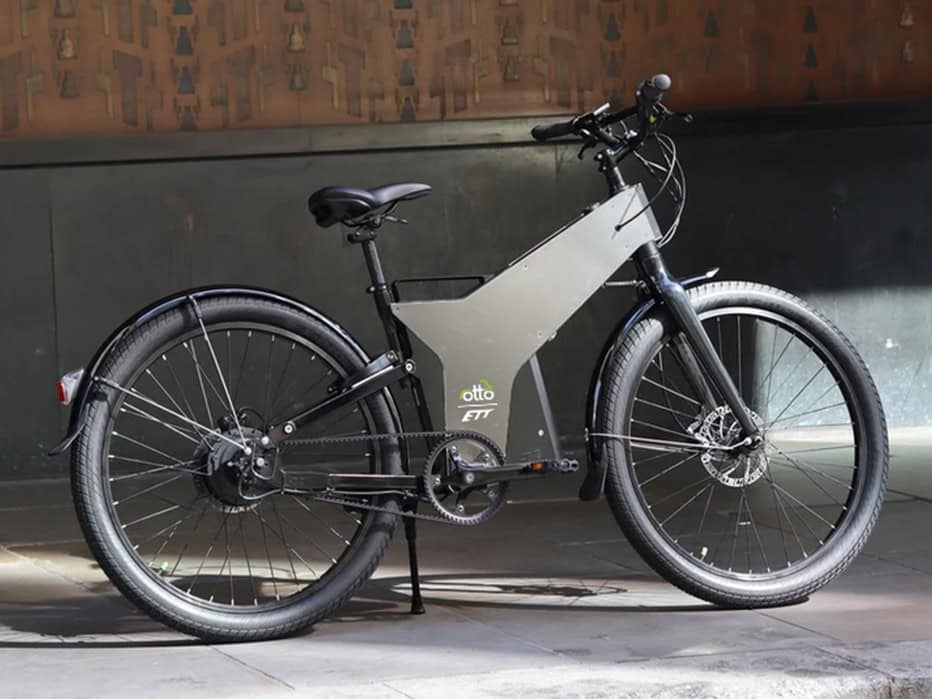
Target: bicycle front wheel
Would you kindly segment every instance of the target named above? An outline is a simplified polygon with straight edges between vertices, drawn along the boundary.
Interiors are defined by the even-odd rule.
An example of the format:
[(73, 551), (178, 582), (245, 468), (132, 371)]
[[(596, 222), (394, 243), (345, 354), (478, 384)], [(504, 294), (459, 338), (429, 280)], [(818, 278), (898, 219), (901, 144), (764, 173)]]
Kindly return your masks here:
[(649, 317), (634, 327), (608, 365), (597, 425), (607, 461), (606, 493), (614, 516), (634, 547), (659, 574), (688, 593), (725, 607), (757, 607), (787, 604), (802, 600), (843, 571), (862, 548), (878, 516), (884, 496), (888, 456), (887, 433), (880, 399), (865, 365), (849, 341), (829, 321), (796, 297), (762, 285), (732, 282), (705, 285), (689, 292), (690, 299), (719, 355), (761, 430), (764, 444), (753, 450), (740, 448), (741, 428), (719, 395), (711, 406), (683, 369), (682, 337), (668, 317)]
[(214, 641), (260, 640), (288, 635), (334, 612), (373, 573), (396, 525), (397, 496), (376, 494), (371, 501), (389, 512), (361, 512), (284, 493), (285, 487), (323, 485), (331, 472), (398, 473), (402, 467), (397, 440), (345, 439), (401, 430), (381, 393), (350, 405), (295, 434), (294, 438), (339, 436), (343, 439), (283, 455), (263, 451), (262, 438), (269, 428), (327, 397), (337, 382), (359, 370), (365, 364), (342, 336), (309, 315), (276, 302), (231, 296), (187, 303), (158, 315), (121, 338), (98, 371), (85, 426), (72, 452), (72, 485), (78, 518), (91, 550), (113, 583), (142, 610), (179, 630)]

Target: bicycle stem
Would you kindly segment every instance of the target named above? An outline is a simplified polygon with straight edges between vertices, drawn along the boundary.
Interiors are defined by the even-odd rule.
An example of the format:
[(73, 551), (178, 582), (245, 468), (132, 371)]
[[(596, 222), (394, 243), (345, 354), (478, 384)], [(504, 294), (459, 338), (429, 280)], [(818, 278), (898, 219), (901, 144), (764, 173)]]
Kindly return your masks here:
[(685, 337), (686, 342), (677, 348), (682, 354), (683, 368), (687, 377), (702, 398), (707, 400), (711, 394), (706, 384), (706, 378), (697, 370), (701, 367), (740, 425), (746, 438), (751, 438), (753, 442), (760, 432), (726, 368), (723, 364), (694, 309), (683, 286), (669, 274), (656, 243), (651, 242), (644, 245), (636, 251), (634, 258), (642, 277), (652, 292), (664, 305)]

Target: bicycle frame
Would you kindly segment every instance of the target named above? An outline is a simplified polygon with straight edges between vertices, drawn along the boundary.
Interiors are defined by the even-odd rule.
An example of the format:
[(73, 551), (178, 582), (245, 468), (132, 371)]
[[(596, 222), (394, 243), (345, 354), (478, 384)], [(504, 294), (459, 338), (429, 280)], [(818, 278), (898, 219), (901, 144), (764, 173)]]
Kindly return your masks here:
[[(758, 429), (693, 309), (682, 284), (669, 274), (655, 242), (660, 232), (641, 185), (626, 186), (614, 161), (602, 169), (609, 182), (610, 196), (507, 265), (498, 273), (461, 298), (402, 302), (388, 288), (375, 246), (375, 231), (351, 235), (351, 240), (362, 243), (372, 283), (370, 288), (391, 349), (344, 382), (333, 395), (270, 430), (273, 442), (280, 441), (310, 422), (414, 374), (416, 370), (407, 333), (409, 329), (440, 358), (443, 372), (444, 430), (467, 430), (481, 433), (496, 443), (507, 457), (512, 391), (519, 370), (529, 361), (551, 438), (554, 459), (561, 459), (549, 404), (535, 352), (627, 261), (633, 257), (641, 280), (650, 295), (670, 314), (683, 336), (677, 354), (690, 382), (711, 409), (717, 405), (717, 394), (733, 412), (749, 442), (758, 439)], [(434, 429), (419, 380), (412, 382), (423, 430)]]
[[(490, 277), (452, 277), (481, 280), (481, 285), (460, 299), (400, 302), (396, 287), (388, 288), (376, 249), (374, 228), (351, 233), (350, 242), (361, 243), (372, 283), (371, 292), (391, 349), (372, 360), (339, 326), (301, 302), (262, 289), (221, 287), (188, 291), (160, 301), (138, 313), (118, 329), (98, 351), (78, 386), (66, 437), (49, 452), (59, 454), (73, 443), (83, 426), (86, 406), (98, 367), (117, 341), (130, 329), (169, 308), (217, 295), (238, 294), (277, 300), (316, 317), (345, 339), (366, 365), (361, 371), (332, 387), (328, 397), (268, 430), (272, 445), (288, 439), (296, 430), (346, 405), (382, 391), (399, 426), (402, 422), (389, 386), (408, 379), (423, 431), (435, 430), (412, 355), (409, 329), (440, 357), (443, 369), (444, 430), (480, 432), (499, 446), (507, 461), (508, 433), (513, 384), (520, 369), (529, 364), (555, 461), (562, 459), (546, 389), (535, 352), (628, 260), (633, 258), (647, 302), (668, 313), (681, 332), (676, 353), (688, 380), (710, 410), (718, 404), (717, 394), (732, 411), (750, 447), (760, 439), (758, 429), (689, 302), (683, 284), (669, 274), (655, 242), (659, 231), (642, 186), (624, 184), (615, 160), (601, 154), (600, 169), (608, 181), (610, 198), (592, 207)], [(601, 482), (591, 443), (589, 464), (597, 467), (591, 480)]]

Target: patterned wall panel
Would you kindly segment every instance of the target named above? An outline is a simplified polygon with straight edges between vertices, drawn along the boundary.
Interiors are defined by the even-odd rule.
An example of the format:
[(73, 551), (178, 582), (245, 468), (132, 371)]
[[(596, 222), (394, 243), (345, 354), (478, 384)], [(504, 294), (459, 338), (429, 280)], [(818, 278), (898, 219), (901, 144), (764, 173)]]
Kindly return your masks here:
[(21, 137), (430, 120), (565, 113), (595, 105), (607, 96), (626, 102), (641, 77), (664, 69), (675, 78), (671, 103), (679, 107), (788, 105), (816, 101), (867, 100), (932, 94), (932, 0), (0, 0), (0, 135)]

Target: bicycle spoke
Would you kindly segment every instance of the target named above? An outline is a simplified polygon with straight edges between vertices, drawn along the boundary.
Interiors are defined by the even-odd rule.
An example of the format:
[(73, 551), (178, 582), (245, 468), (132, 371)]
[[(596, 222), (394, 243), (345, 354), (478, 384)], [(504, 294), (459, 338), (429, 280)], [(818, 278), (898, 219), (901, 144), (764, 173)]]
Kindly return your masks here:
[(183, 415), (172, 410), (145, 396), (135, 389), (127, 389), (114, 382), (107, 379), (99, 379), (102, 383), (121, 392), (125, 395), (134, 397), (187, 423), (200, 428), (210, 435), (224, 440), (238, 447), (242, 447), (242, 444), (231, 439), (217, 430), (213, 430), (190, 419)]
[(767, 572), (771, 572), (771, 567), (767, 558), (761, 538), (756, 524), (754, 520), (750, 505), (747, 498), (746, 487), (742, 487), (744, 494), (745, 502), (749, 504), (747, 506), (748, 518), (749, 520), (760, 550), (762, 559), (767, 570)]
[(240, 518), (240, 523), (239, 530), (242, 540), (242, 547), (248, 575), (253, 593), (253, 605), (258, 606), (258, 593), (256, 588), (249, 556), (244, 527), (245, 518)]
[[(205, 501), (200, 510), (192, 532), (192, 535), (197, 532), (205, 516), (209, 509), (209, 502), (205, 497)], [(190, 541), (187, 541), (183, 546), (169, 574), (170, 576), (174, 576), (186, 552), (190, 545)]]
[(200, 444), (202, 440), (196, 439), (191, 435), (197, 434), (181, 427), (173, 425), (157, 418), (137, 406), (124, 402), (121, 411), (126, 413), (131, 416), (137, 417), (159, 425), (196, 445)]
[(699, 497), (708, 488), (712, 487), (712, 483), (709, 483), (697, 492), (673, 512), (660, 522), (660, 526), (663, 527), (666, 523)]
[(112, 501), (113, 506), (119, 505), (134, 499), (142, 495), (150, 493), (169, 484), (177, 481), (183, 477), (185, 477), (185, 474), (180, 474), (169, 479), (135, 492), (129, 496)]
[(676, 415), (682, 416), (687, 418), (691, 421), (695, 419), (696, 415), (690, 415), (686, 413), (643, 399), (636, 397), (634, 401), (641, 403), (663, 410), (667, 411)]
[(697, 540), (701, 537), (703, 528), (709, 509), (715, 488), (716, 483), (712, 483), (705, 503), (696, 536)]
[(234, 388), (233, 401), (236, 405), (238, 395), (239, 387), (242, 382), (242, 380), (252, 336), (252, 332), (250, 329), (247, 333), (247, 338), (243, 354), (237, 374), (238, 378)]
[(740, 315), (736, 317), (737, 330), (736, 328), (737, 354), (737, 380), (738, 395), (743, 396), (744, 395), (742, 387), (743, 383), (741, 340), (741, 317)]
[[(237, 410), (222, 371), (214, 348), (211, 342), (197, 303), (192, 295), (191, 301), (194, 306), (196, 314), (203, 336), (203, 340), (207, 346), (216, 371), (229, 407), (231, 417), (238, 431), (241, 441), (245, 443), (245, 436), (237, 414)], [(192, 340), (192, 351), (194, 343)], [(223, 405), (222, 399), (220, 404)]]
[[(209, 424), (214, 424), (212, 413), (205, 389), (205, 380), (209, 383), (209, 379), (204, 374), (202, 370), (196, 354), (196, 350), (193, 343), (184, 342), (182, 345), (188, 352), (194, 364), (200, 389), (204, 402)], [(214, 393), (217, 394), (216, 390), (214, 387)]]
[[(835, 525), (829, 522), (810, 507), (794, 496), (778, 484), (774, 483), (775, 488), (795, 502), (804, 509), (824, 523), (833, 530), (836, 528)], [(820, 544), (824, 543), (820, 538)]]
[(276, 600), (280, 600), (280, 594), (278, 590), (275, 573), (274, 572), (272, 559), (268, 544), (268, 541), (266, 533), (266, 524), (264, 519), (257, 510), (252, 512), (260, 521), (263, 542), (267, 557), (270, 579), (273, 585), (273, 589)]
[[(768, 372), (756, 388), (757, 391), (763, 386), (765, 382), (768, 383), (768, 401), (770, 394), (770, 390), (769, 386), (772, 382), (772, 377), (775, 370), (782, 360), (789, 347), (795, 339), (795, 337), (789, 334), (788, 338), (775, 362), (771, 362), (771, 366)], [(776, 335), (776, 326), (774, 329), (774, 338)]]
[[(782, 524), (782, 518), (781, 509), (778, 503), (776, 490), (770, 480), (769, 476), (765, 475), (764, 478), (770, 485), (770, 489), (772, 494), (774, 505), (774, 509), (777, 515), (777, 527), (780, 533), (786, 566), (789, 567), (791, 563), (786, 541), (785, 534)], [(796, 536), (797, 541), (799, 544), (798, 536)], [(796, 534), (794, 527), (794, 535)]]
[(282, 519), (274, 499), (271, 504), (277, 520), (278, 522), (278, 530), (281, 535), (281, 539), (289, 559), (289, 563), (291, 568), (295, 583), (295, 585), (299, 585), (297, 575), (295, 569), (293, 560), (290, 553), (291, 548), (288, 544), (284, 534), (284, 528), (282, 524)]
[(807, 453), (829, 451), (844, 449), (853, 449), (855, 445), (842, 445), (827, 447), (820, 447), (797, 450), (789, 451), (783, 451), (784, 455), (793, 455)]
[(735, 557), (741, 522), (741, 515), (745, 501), (744, 492), (740, 490), (734, 531), (732, 541), (731, 552), (728, 570), (732, 572), (734, 565)]
[(279, 514), (279, 517), (297, 533), (304, 538), (326, 558), (334, 565), (337, 563), (337, 559), (335, 558), (321, 547), (307, 534), (293, 524), (287, 517)]
[[(765, 425), (765, 428), (772, 427), (774, 424), (788, 420), (815, 414), (827, 410), (846, 406), (845, 402), (839, 402), (820, 408), (785, 417)], [(852, 423), (842, 423), (840, 426), (850, 425)], [(818, 427), (823, 427), (828, 426), (819, 424)]]
[[(173, 380), (181, 395), (182, 400), (187, 408), (187, 413), (181, 407), (176, 405), (178, 412), (190, 418), (192, 422), (196, 422), (196, 414), (192, 406), (182, 385), (177, 373), (165, 354), (161, 354), (161, 358), (168, 368)], [(196, 428), (200, 432), (200, 428)]]
[(183, 506), (177, 504), (169, 507), (133, 520), (127, 524), (121, 525), (124, 530), (135, 525), (177, 510), (179, 509), (183, 509)]
[[(297, 582), (297, 576), (294, 568), (293, 561), (290, 554), (294, 553), (298, 560), (303, 563), (315, 578), (319, 576), (305, 559), (301, 556), (299, 552), (292, 548), (282, 534), (277, 530), (262, 517), (258, 510), (252, 510), (253, 514), (257, 516), (263, 523), (278, 539), (286, 550), (286, 554), (288, 555), (295, 581)], [(271, 558), (269, 561), (271, 571)]]
[(183, 462), (179, 461), (174, 464), (165, 464), (112, 454), (109, 454), (108, 459), (155, 466), (155, 468), (124, 475), (109, 477), (109, 482), (115, 482), (139, 477), (169, 470), (178, 471), (195, 475), (202, 473), (200, 469), (190, 469), (178, 468), (182, 466), (199, 463), (199, 460), (191, 460)]
[[(223, 519), (208, 547), (201, 562), (198, 567), (193, 580), (190, 582), (186, 591), (189, 595), (200, 576), (204, 565), (213, 549), (222, 529), (230, 515), (229, 511), (224, 513)], [(213, 601), (213, 595), (211, 595), (209, 601)]]
[(272, 393), (273, 397), (272, 403), (267, 414), (270, 415), (276, 414), (275, 409), (280, 399), (281, 391), (282, 387), (293, 357), (296, 343), (292, 342), (289, 352), (275, 388)]
[(679, 467), (681, 465), (692, 459), (697, 455), (691, 454), (672, 465), (666, 468), (659, 473), (642, 482), (638, 483), (639, 487), (642, 487)]
[(667, 392), (677, 396), (694, 404), (702, 408), (702, 403), (679, 392), (671, 389), (645, 376), (644, 381), (656, 386)]
[(684, 453), (684, 451), (677, 451), (673, 450), (667, 451), (665, 450), (651, 456), (636, 460), (631, 459), (632, 466), (636, 467), (645, 463), (653, 461), (669, 456)]
[[(161, 391), (169, 400), (178, 412), (189, 417), (193, 417), (186, 412), (149, 368), (147, 368), (145, 373), (157, 386)], [(199, 435), (203, 436), (199, 429), (195, 427), (195, 429)], [(165, 359), (164, 354), (161, 358)], [(190, 411), (190, 405), (188, 407)]]
[(266, 385), (264, 406), (262, 414), (265, 415), (269, 415), (270, 403), (272, 357), (273, 357), (275, 346), (275, 337), (273, 334), (270, 339), (269, 346), (267, 366), (265, 374), (266, 379), (265, 384)]
[[(849, 491), (853, 489), (850, 483), (847, 483), (818, 469), (812, 469), (805, 467), (798, 461), (788, 456), (781, 450), (777, 446), (773, 445), (777, 452), (783, 456), (785, 461), (801, 472), (827, 496), (844, 509), (848, 509), (842, 503), (834, 499), (832, 495), (825, 491), (823, 487), (812, 478), (808, 471), (811, 470), (821, 475), (826, 478), (846, 487)], [(772, 459), (776, 460), (774, 456)]]
[[(692, 436), (681, 432), (660, 426), (640, 420), (632, 418), (631, 422), (639, 425), (653, 429), (679, 437), (689, 437)], [(696, 442), (698, 447), (702, 443)]]
[(811, 384), (825, 369), (825, 365), (822, 365), (815, 374), (812, 375), (809, 379), (777, 416), (774, 421), (775, 422), (779, 420), (789, 408)]
[(299, 498), (293, 495), (291, 497), (304, 509), (322, 524), (343, 543), (347, 546), (351, 546), (351, 542), (342, 534), (326, 522), (310, 508)]

